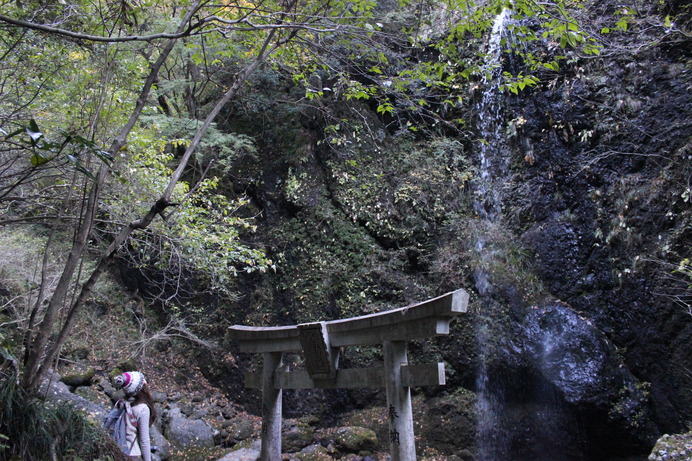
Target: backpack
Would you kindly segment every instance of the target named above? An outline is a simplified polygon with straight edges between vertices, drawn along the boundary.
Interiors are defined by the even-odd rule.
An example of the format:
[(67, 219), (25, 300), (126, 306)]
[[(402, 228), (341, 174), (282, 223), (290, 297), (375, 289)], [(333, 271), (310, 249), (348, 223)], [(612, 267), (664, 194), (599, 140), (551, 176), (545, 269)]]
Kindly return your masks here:
[(103, 420), (103, 426), (112, 437), (125, 455), (129, 455), (134, 443), (137, 442), (135, 437), (132, 444), (128, 444), (127, 437), (127, 418), (130, 418), (131, 423), (136, 427), (137, 423), (129, 402), (120, 399), (114, 406), (112, 410), (107, 414)]

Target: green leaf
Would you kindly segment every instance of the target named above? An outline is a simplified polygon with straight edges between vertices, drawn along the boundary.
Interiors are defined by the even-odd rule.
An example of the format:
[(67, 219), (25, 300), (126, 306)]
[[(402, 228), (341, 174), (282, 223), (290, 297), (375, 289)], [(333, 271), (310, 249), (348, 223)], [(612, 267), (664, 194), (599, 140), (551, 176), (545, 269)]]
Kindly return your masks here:
[(49, 159), (38, 154), (39, 153), (34, 153), (31, 158), (30, 160), (33, 167), (37, 167), (49, 161)]
[(551, 62), (544, 63), (543, 66), (547, 69), (557, 72), (560, 70), (559, 64), (555, 61), (551, 61)]
[[(2, 337), (2, 341), (0, 341), (0, 353), (4, 359), (4, 360), (13, 362), (15, 360), (13, 356), (10, 351), (10, 345), (8, 341)], [(2, 435), (4, 434), (0, 434), (0, 438), (4, 438), (6, 440), (10, 440), (6, 437)]]
[(31, 119), (29, 122), (29, 124), (28, 129), (33, 131), (36, 132), (40, 132), (40, 130), (35, 119)]
[(102, 161), (107, 164), (111, 164), (114, 160), (114, 158), (109, 152), (102, 150), (98, 150), (94, 151), (95, 155)]
[(87, 168), (78, 164), (76, 165), (76, 169), (87, 176), (91, 179), (95, 180), (96, 179), (93, 173)]

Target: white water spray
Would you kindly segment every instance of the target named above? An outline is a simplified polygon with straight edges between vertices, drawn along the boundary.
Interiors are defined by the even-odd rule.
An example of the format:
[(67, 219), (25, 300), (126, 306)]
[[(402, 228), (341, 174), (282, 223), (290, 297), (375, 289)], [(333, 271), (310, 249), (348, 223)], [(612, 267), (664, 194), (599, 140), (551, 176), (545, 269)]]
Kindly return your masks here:
[(482, 69), (484, 90), (481, 101), (478, 107), (478, 128), (481, 139), (479, 148), (480, 168), (480, 180), (477, 186), (476, 195), (475, 210), (483, 220), (494, 221), (499, 213), (499, 196), (493, 185), (495, 178), (492, 172), (500, 166), (498, 152), (502, 144), (502, 140), (498, 129), (500, 120), (499, 88), (501, 79), (501, 67), (502, 37), (506, 30), (506, 23), (509, 16), (509, 10), (504, 10), (495, 18), (488, 45), (485, 64)]

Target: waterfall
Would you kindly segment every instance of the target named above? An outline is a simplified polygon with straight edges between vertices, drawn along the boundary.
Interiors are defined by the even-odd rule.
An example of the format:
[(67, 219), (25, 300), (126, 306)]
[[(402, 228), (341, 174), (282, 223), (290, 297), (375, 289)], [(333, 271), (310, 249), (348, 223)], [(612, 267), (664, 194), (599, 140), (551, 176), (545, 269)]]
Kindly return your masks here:
[[(504, 182), (510, 177), (511, 148), (505, 138), (502, 85), (503, 55), (507, 42), (513, 40), (510, 31), (511, 11), (503, 10), (495, 19), (488, 42), (482, 74), (482, 91), (476, 105), (477, 127), (480, 139), (476, 148), (478, 155), (478, 173), (473, 184), (475, 220), (471, 223), (474, 258), (473, 275), (477, 295), (474, 323), (477, 344), (476, 397), (477, 426), (476, 431), (477, 461), (581, 461), (593, 458), (589, 452), (583, 416), (571, 403), (585, 399), (572, 397), (580, 392), (588, 393), (606, 379), (599, 376), (606, 367), (598, 365), (608, 356), (599, 352), (609, 347), (600, 343), (590, 323), (565, 305), (524, 306), (522, 300), (514, 297), (515, 287), (507, 286), (521, 281), (503, 276), (510, 270), (512, 236), (506, 228), (502, 208)], [(624, 378), (610, 378), (612, 383)]]
[[(478, 120), (477, 126), (481, 139), (478, 147), (479, 157), (479, 176), (475, 189), (474, 209), (482, 221), (486, 224), (496, 223), (500, 210), (500, 201), (498, 188), (494, 183), (497, 178), (497, 173), (505, 170), (506, 156), (501, 155), (504, 150), (504, 140), (500, 133), (500, 127), (501, 123), (499, 98), (500, 94), (502, 41), (503, 35), (506, 31), (506, 22), (511, 13), (505, 8), (495, 19), (488, 44), (485, 63), (482, 69), (482, 82), (484, 87), (481, 100), (477, 107)], [(485, 237), (479, 235), (476, 239), (476, 252), (479, 256), (479, 268), (474, 275), (477, 290), (483, 297), (489, 293), (490, 285), (486, 269), (489, 265), (491, 256), (487, 250)]]
[(479, 174), (475, 186), (474, 208), (480, 220), (474, 248), (478, 259), (474, 273), (474, 280), (480, 299), (480, 311), (477, 317), (476, 334), (479, 351), (479, 362), (476, 381), (478, 422), (477, 431), (478, 459), (485, 461), (499, 461), (508, 459), (508, 439), (502, 435), (500, 418), (504, 410), (504, 398), (501, 387), (494, 385), (489, 376), (489, 365), (493, 351), (492, 342), (497, 340), (493, 319), (498, 308), (493, 302), (491, 297), (493, 290), (490, 273), (495, 255), (493, 250), (488, 247), (487, 236), (496, 224), (500, 214), (500, 198), (496, 181), (501, 178), (505, 167), (503, 158), (504, 142), (500, 132), (501, 125), (500, 98), (502, 39), (510, 13), (505, 9), (495, 19), (488, 44), (485, 64), (482, 70), (484, 87), (482, 97), (477, 107), (478, 121), (477, 127), (481, 138), (478, 149), (479, 155)]
[(481, 100), (477, 110), (478, 118), (478, 131), (482, 138), (479, 147), (480, 170), (479, 171), (480, 179), (478, 183), (476, 193), (475, 210), (483, 220), (493, 221), (497, 218), (499, 211), (499, 199), (497, 190), (493, 186), (493, 182), (496, 178), (493, 171), (499, 167), (497, 163), (501, 160), (498, 154), (503, 141), (499, 131), (500, 119), (499, 89), (501, 78), (501, 67), (502, 37), (506, 29), (506, 23), (509, 12), (505, 9), (495, 18), (488, 45), (485, 66), (481, 69), (483, 77), (482, 81), (484, 88)]
[[(485, 65), (482, 69), (482, 94), (476, 106), (478, 132), (481, 139), (477, 145), (479, 171), (474, 184), (474, 209), (478, 218), (474, 223), (474, 246), (475, 256), (473, 277), (478, 297), (476, 314), (474, 318), (478, 351), (476, 377), (477, 461), (501, 461), (536, 460), (551, 461), (580, 460), (578, 427), (569, 417), (569, 412), (554, 386), (541, 377), (512, 374), (518, 370), (510, 370), (512, 361), (520, 354), (516, 340), (516, 330), (511, 327), (517, 320), (507, 307), (507, 301), (495, 286), (499, 271), (507, 270), (501, 191), (505, 180), (509, 177), (510, 148), (505, 140), (500, 86), (502, 82), (502, 55), (505, 42), (512, 39), (507, 26), (512, 17), (510, 11), (504, 9), (495, 19), (487, 46)], [(556, 366), (553, 362), (556, 349), (565, 349), (572, 339), (553, 335), (553, 331), (545, 331), (539, 336), (533, 355), (541, 369), (548, 373)]]

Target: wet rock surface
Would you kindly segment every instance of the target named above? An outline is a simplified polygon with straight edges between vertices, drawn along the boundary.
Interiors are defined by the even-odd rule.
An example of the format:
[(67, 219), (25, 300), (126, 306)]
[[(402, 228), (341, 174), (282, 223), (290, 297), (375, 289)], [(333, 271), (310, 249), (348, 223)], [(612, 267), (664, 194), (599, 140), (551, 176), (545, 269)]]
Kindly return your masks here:
[(609, 401), (621, 386), (636, 382), (635, 378), (627, 373), (621, 361), (616, 357), (616, 351), (601, 332), (595, 328), (591, 322), (564, 305), (556, 304), (547, 306), (534, 308), (525, 318), (525, 336), (528, 359), (547, 381), (556, 387), (568, 403)]

